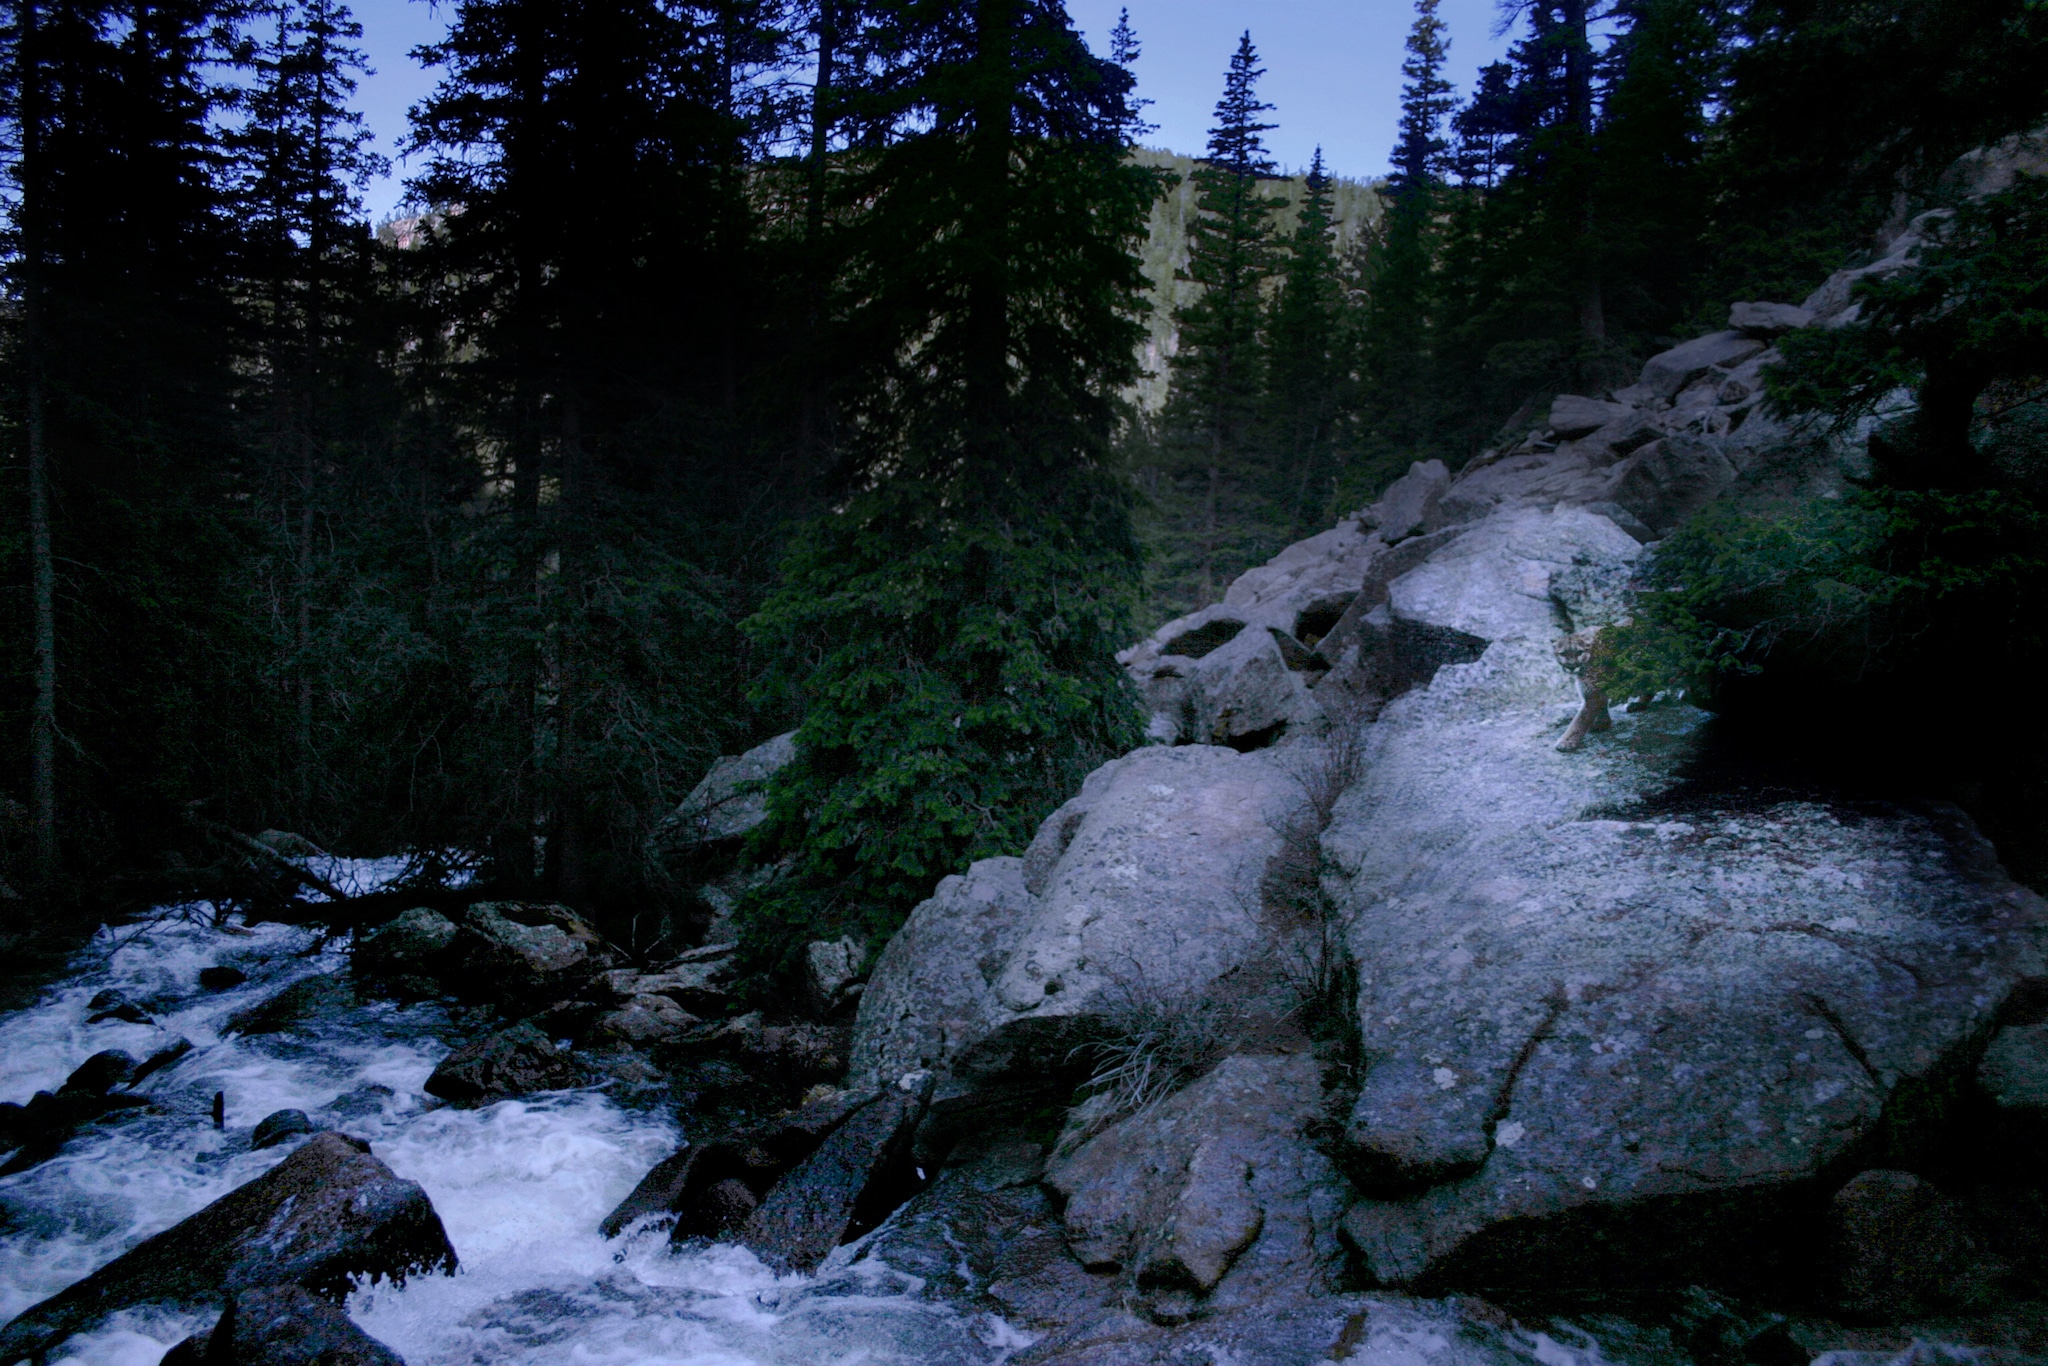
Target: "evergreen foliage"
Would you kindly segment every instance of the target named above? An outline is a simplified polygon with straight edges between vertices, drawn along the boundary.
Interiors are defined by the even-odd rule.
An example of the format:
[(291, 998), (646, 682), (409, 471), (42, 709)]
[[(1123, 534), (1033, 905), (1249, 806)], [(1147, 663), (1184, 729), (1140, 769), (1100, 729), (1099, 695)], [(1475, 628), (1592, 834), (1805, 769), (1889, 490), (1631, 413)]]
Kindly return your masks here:
[(760, 857), (791, 854), (794, 867), (743, 910), (743, 941), (756, 968), (773, 968), (806, 939), (843, 931), (885, 936), (941, 876), (970, 859), (1020, 849), (1037, 823), (1091, 768), (1137, 741), (1136, 712), (1113, 656), (1132, 628), (1127, 586), (1138, 569), (1125, 485), (1112, 458), (1117, 392), (1135, 378), (1140, 280), (1133, 253), (1158, 181), (1127, 159), (1129, 73), (1088, 53), (1059, 5), (1039, 0), (905, 0), (875, 10), (877, 67), (860, 99), (877, 143), (845, 191), (869, 210), (849, 243), (844, 325), (866, 362), (849, 383), (836, 504), (807, 527), (749, 633), (779, 657), (767, 687), (802, 710), (797, 761), (775, 779)]
[(1273, 107), (1257, 98), (1257, 81), (1264, 74), (1247, 31), (1230, 60), (1204, 160), (1194, 173), (1198, 212), (1190, 226), (1185, 277), (1201, 287), (1196, 300), (1176, 314), (1179, 347), (1171, 359), (1173, 385), (1162, 423), (1165, 468), (1172, 487), (1160, 492), (1164, 529), (1155, 550), (1164, 562), (1156, 572), (1185, 610), (1213, 601), (1236, 572), (1271, 550), (1270, 509), (1274, 500), (1257, 439), (1266, 363), (1262, 334), (1267, 287), (1277, 271), (1274, 218), (1283, 201), (1263, 184), (1277, 172), (1262, 138), (1274, 126), (1260, 120)]

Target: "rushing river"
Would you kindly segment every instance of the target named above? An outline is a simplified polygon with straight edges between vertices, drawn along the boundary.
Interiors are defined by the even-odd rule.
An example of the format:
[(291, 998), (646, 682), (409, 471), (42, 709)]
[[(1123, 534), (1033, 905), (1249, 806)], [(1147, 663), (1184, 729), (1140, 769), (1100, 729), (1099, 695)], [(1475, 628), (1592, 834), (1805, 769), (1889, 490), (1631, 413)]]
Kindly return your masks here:
[[(312, 931), (276, 925), (217, 928), (200, 909), (103, 932), (35, 1006), (0, 1017), (0, 1099), (25, 1102), (37, 1089), (55, 1090), (91, 1053), (115, 1047), (142, 1058), (175, 1034), (191, 1040), (193, 1052), (140, 1085), (152, 1109), (122, 1112), (82, 1129), (52, 1161), (0, 1181), (0, 1323), (282, 1161), (293, 1145), (250, 1152), (250, 1129), (270, 1112), (289, 1107), (371, 1142), (376, 1156), (427, 1191), (461, 1260), (461, 1273), (360, 1289), (348, 1302), (355, 1320), (415, 1366), (491, 1363), (670, 1363), (692, 1366), (911, 1362), (963, 1366), (1000, 1361), (1029, 1339), (992, 1316), (967, 1315), (919, 1294), (919, 1283), (863, 1255), (860, 1243), (838, 1250), (816, 1277), (775, 1277), (745, 1250), (725, 1245), (673, 1255), (659, 1231), (603, 1240), (597, 1222), (680, 1137), (668, 1105), (595, 1089), (549, 1094), (468, 1110), (436, 1106), (420, 1089), (435, 1065), (478, 1024), (439, 1005), (366, 1004), (287, 1033), (223, 1038), (226, 1019), (308, 975), (344, 971), (347, 954)], [(153, 1366), (172, 1343), (210, 1325), (212, 1314), (132, 1311), (67, 1342), (52, 1360), (82, 1366)], [(143, 1007), (158, 1024), (87, 1023), (89, 1000), (111, 987)], [(241, 967), (250, 980), (222, 993), (199, 988), (199, 970), (214, 963)], [(395, 869), (362, 864), (346, 871), (369, 883)], [(215, 1093), (226, 1094), (226, 1129), (212, 1127)]]

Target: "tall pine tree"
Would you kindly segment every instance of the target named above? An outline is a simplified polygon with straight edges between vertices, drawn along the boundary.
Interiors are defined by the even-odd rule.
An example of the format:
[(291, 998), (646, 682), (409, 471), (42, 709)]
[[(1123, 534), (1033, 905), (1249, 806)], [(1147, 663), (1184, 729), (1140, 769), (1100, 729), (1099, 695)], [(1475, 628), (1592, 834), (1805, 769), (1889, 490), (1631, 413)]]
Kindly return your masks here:
[(1335, 467), (1337, 429), (1346, 399), (1350, 367), (1345, 288), (1337, 256), (1331, 184), (1318, 146), (1305, 179), (1304, 196), (1295, 228), (1286, 244), (1283, 269), (1265, 327), (1267, 355), (1264, 423), (1290, 536), (1307, 536), (1325, 520)]
[(1195, 608), (1212, 601), (1247, 558), (1243, 532), (1258, 521), (1262, 478), (1256, 436), (1264, 377), (1263, 330), (1266, 287), (1276, 268), (1274, 219), (1285, 200), (1266, 192), (1265, 180), (1276, 173), (1262, 136), (1276, 125), (1260, 121), (1273, 107), (1257, 98), (1257, 82), (1264, 73), (1247, 30), (1230, 62), (1204, 159), (1193, 174), (1198, 212), (1191, 221), (1184, 278), (1200, 286), (1198, 298), (1175, 314), (1179, 345), (1172, 359), (1172, 386), (1163, 424), (1181, 484), (1192, 483), (1192, 505), (1168, 553), (1186, 562)]
[(1134, 378), (1141, 278), (1133, 255), (1157, 182), (1126, 160), (1130, 75), (1087, 51), (1057, 0), (897, 0), (874, 7), (876, 69), (858, 98), (881, 137), (849, 182), (848, 200), (861, 206), (842, 305), (847, 353), (867, 358), (850, 394), (836, 505), (808, 527), (785, 564), (783, 585), (751, 624), (757, 640), (782, 652), (772, 685), (802, 708), (797, 760), (777, 778), (761, 852), (793, 855), (793, 870), (744, 911), (743, 941), (756, 968), (773, 968), (793, 946), (824, 933), (887, 934), (939, 878), (971, 859), (1021, 847), (1038, 820), (1091, 768), (1136, 740), (1136, 714), (1113, 656), (1129, 630), (1128, 587), (1137, 570), (1126, 489), (1111, 455), (1119, 391)]

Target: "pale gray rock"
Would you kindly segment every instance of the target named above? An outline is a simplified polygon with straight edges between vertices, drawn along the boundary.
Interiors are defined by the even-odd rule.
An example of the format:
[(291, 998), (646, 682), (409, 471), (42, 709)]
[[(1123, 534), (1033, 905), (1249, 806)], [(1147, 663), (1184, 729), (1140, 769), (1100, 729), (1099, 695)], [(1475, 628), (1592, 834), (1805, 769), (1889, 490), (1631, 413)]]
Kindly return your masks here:
[(1570, 394), (1560, 394), (1554, 400), (1548, 414), (1549, 425), (1562, 439), (1584, 437), (1612, 423), (1629, 417), (1633, 411), (1628, 405)]
[(1485, 499), (1501, 507), (1583, 504), (1603, 498), (1611, 461), (1584, 441), (1559, 448), (1556, 452), (1513, 454), (1463, 473), (1453, 492), (1460, 498)]
[(1064, 1032), (1070, 1024), (1111, 1009), (1122, 993), (1141, 989), (1179, 996), (1198, 992), (1260, 949), (1260, 879), (1279, 842), (1278, 828), (1302, 798), (1283, 751), (1240, 754), (1223, 747), (1186, 746), (1139, 750), (1092, 773), (1079, 799), (1086, 807), (984, 1000), (984, 1049), (1000, 1037)]
[(1639, 382), (1658, 398), (1670, 399), (1712, 368), (1732, 368), (1763, 349), (1763, 342), (1735, 331), (1722, 331), (1692, 339), (1651, 358), (1644, 366)]
[(668, 995), (643, 992), (633, 996), (622, 1006), (601, 1016), (593, 1028), (598, 1038), (634, 1045), (645, 1045), (673, 1042), (685, 1036), (700, 1021)]
[(1811, 325), (1814, 317), (1807, 308), (1791, 304), (1742, 300), (1731, 305), (1728, 327), (1749, 337), (1769, 339)]
[(843, 1003), (849, 990), (858, 984), (858, 974), (865, 952), (861, 942), (848, 936), (835, 941), (813, 941), (804, 948), (802, 985), (806, 1002), (812, 1013), (820, 1017), (829, 1016)]
[(469, 906), (462, 915), (457, 938), (449, 951), (461, 965), (447, 976), (460, 994), (522, 1007), (540, 1006), (570, 995), (598, 973), (616, 964), (619, 955), (595, 931), (566, 907), (547, 903), (485, 902)]
[[(1260, 881), (1303, 794), (1287, 748), (1242, 754), (1220, 746), (1140, 749), (1091, 773), (1078, 796), (1047, 818), (1028, 858), (988, 860), (940, 886), (883, 954), (860, 1008), (852, 1053), (855, 1084), (884, 1086), (915, 1067), (944, 1072), (932, 1104), (939, 1123), (982, 1105), (1010, 1085), (1032, 1094), (1071, 1085), (1075, 1048), (1134, 999), (1190, 999), (1267, 951)], [(1027, 868), (1043, 894), (1026, 890)]]
[(1603, 501), (1620, 506), (1659, 535), (1667, 533), (1723, 492), (1736, 479), (1736, 468), (1712, 439), (1682, 435), (1667, 437), (1642, 448), (1612, 469)]
[(727, 989), (732, 973), (731, 957), (734, 946), (726, 942), (705, 946), (654, 970), (612, 969), (598, 976), (610, 993), (622, 1001), (645, 995), (667, 996), (685, 1010), (700, 1015), (717, 1014), (731, 1001)]
[(1390, 485), (1370, 511), (1381, 539), (1389, 545), (1428, 529), (1426, 525), (1437, 503), (1450, 488), (1451, 476), (1440, 460), (1413, 463), (1408, 472)]
[(1993, 1037), (1977, 1070), (1978, 1082), (1995, 1103), (2004, 1109), (2048, 1111), (2048, 1022), (2002, 1027)]
[(1887, 279), (1914, 264), (1920, 251), (1930, 238), (1938, 236), (1941, 225), (1953, 216), (1953, 210), (1944, 208), (1929, 210), (1917, 216), (1893, 239), (1879, 259), (1864, 266), (1837, 271), (1801, 304), (1817, 325), (1838, 326), (1854, 321), (1860, 315), (1860, 304), (1855, 301), (1854, 292), (1857, 285), (1867, 279)]
[(1608, 519), (1578, 507), (1560, 507), (1547, 512), (1528, 509), (1504, 510), (1441, 548), (1424, 563), (1390, 584), (1390, 605), (1395, 617), (1455, 630), (1489, 641), (1532, 638), (1551, 639), (1559, 626), (1549, 597), (1553, 576), (1573, 566), (1603, 565), (1620, 574), (1642, 554), (1640, 545)]
[[(986, 994), (1036, 910), (1037, 900), (1025, 887), (1027, 857), (986, 859), (941, 882), (931, 898), (920, 904), (885, 948), (861, 997), (850, 1061), (850, 1085), (879, 1089), (913, 1070), (946, 1068), (966, 1044), (980, 1037)], [(1048, 878), (1083, 814), (1070, 802), (1043, 824), (1032, 850), (1042, 861)], [(1049, 833), (1064, 828), (1066, 836), (1050, 854), (1041, 851)]]
[(1382, 539), (1349, 521), (1293, 546), (1234, 581), (1223, 601), (1164, 625), (1145, 641), (1117, 655), (1153, 711), (1150, 734), (1161, 742), (1228, 743), (1249, 749), (1295, 733), (1319, 730), (1327, 718), (1312, 692), (1318, 673), (1312, 660), (1293, 656), (1278, 643), (1281, 636), (1301, 644), (1322, 638), (1343, 614), (1375, 559), (1386, 552)]
[[(2042, 969), (2043, 904), (2000, 874), (1975, 836), (1953, 814), (1897, 812), (1848, 820), (1809, 802), (1635, 820), (1595, 817), (1668, 787), (1697, 715), (1680, 708), (1623, 718), (1582, 756), (1555, 755), (1545, 743), (1578, 704), (1548, 645), (1557, 628), (1535, 608), (1536, 577), (1565, 577), (1500, 545), (1481, 555), (1463, 544), (1394, 586), (1396, 608), (1495, 640), (1479, 662), (1441, 670), (1433, 684), (1391, 705), (1371, 732), (1363, 782), (1342, 802), (1323, 847), (1350, 876), (1343, 900), (1360, 977), (1359, 1024), (1369, 1067), (1346, 1132), (1358, 1175), (1380, 1193), (1347, 1216), (1347, 1231), (1374, 1276), (1398, 1284), (1480, 1262), (1495, 1268), (1541, 1245), (1546, 1221), (1595, 1206), (1626, 1212), (1649, 1198), (1749, 1191), (1767, 1199), (1786, 1182), (1811, 1178), (1870, 1130), (1897, 1085), (1933, 1074), (1986, 1023), (2015, 982)], [(1636, 546), (1599, 519), (1622, 544), (1586, 545), (1584, 571), (1625, 572)]]
[(795, 731), (777, 736), (739, 755), (718, 757), (693, 790), (663, 822), (655, 838), (658, 846), (666, 852), (684, 852), (738, 840), (766, 820), (767, 810), (763, 784), (796, 758)]
[(1342, 1256), (1336, 1225), (1345, 1203), (1344, 1182), (1304, 1133), (1321, 1111), (1321, 1067), (1306, 1054), (1230, 1057), (1188, 1087), (1107, 1128), (1047, 1166), (1046, 1181), (1066, 1198), (1066, 1238), (1077, 1259), (1089, 1269), (1115, 1272), (1140, 1294), (1185, 1293), (1252, 1304), (1277, 1292), (1326, 1293), (1341, 1276)]

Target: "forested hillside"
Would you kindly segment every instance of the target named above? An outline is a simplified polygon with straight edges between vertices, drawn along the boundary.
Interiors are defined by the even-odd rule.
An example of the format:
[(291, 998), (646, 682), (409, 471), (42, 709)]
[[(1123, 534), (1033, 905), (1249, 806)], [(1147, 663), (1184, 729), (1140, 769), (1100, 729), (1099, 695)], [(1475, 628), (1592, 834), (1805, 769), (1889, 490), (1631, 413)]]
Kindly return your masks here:
[[(1556, 393), (1604, 396), (1670, 343), (1720, 323), (1729, 300), (1797, 298), (1920, 211), (1961, 200), (1957, 158), (2037, 129), (2048, 112), (2048, 11), (2030, 0), (1622, 0), (1513, 6), (1511, 54), (1463, 93), (1444, 79), (1448, 30), (1422, 0), (1405, 56), (1402, 134), (1384, 184), (1276, 177), (1254, 34), (1216, 58), (1221, 99), (1198, 160), (1145, 151), (1136, 33), (1091, 53), (1057, 0), (460, 0), (409, 137), (415, 222), (379, 235), (359, 204), (378, 157), (351, 108), (361, 31), (341, 0), (14, 0), (4, 34), (8, 177), (0, 608), (0, 895), (20, 920), (200, 895), (267, 905), (289, 890), (233, 834), (283, 828), (339, 852), (421, 851), (424, 880), (466, 866), (488, 887), (570, 902), (637, 954), (682, 946), (703, 918), (651, 838), (714, 757), (795, 728), (798, 759), (774, 779), (742, 922), (755, 971), (820, 935), (884, 936), (948, 871), (1021, 845), (1092, 767), (1138, 742), (1142, 720), (1113, 652), (1432, 457), (1454, 469), (1539, 427)], [(1831, 655), (1813, 688), (1864, 687), (1870, 718), (1928, 680), (1926, 641), (2005, 639), (1964, 675), (1999, 696), (2032, 675), (2040, 574), (2043, 204), (2027, 178), (1966, 212), (1933, 294), (1873, 295), (1862, 324), (1791, 342), (1775, 402), (1856, 421), (1901, 386), (1932, 384), (1915, 425), (1879, 433), (1868, 522), (1686, 542), (1685, 608), (1614, 667), (1760, 674), (1758, 582), (1832, 624), (1854, 564), (1896, 576), (1862, 669)]]

